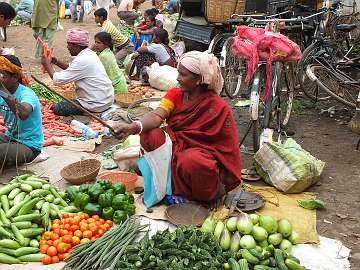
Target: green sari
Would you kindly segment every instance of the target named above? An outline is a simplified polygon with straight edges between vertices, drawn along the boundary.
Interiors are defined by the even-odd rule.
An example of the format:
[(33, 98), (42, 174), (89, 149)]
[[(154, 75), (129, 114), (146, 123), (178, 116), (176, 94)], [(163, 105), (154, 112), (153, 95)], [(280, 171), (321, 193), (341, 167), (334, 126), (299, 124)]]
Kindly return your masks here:
[(128, 89), (126, 79), (123, 73), (118, 66), (116, 60), (114, 53), (109, 49), (111, 48), (107, 48), (102, 51), (102, 52), (98, 53), (98, 56), (102, 63), (108, 76), (112, 82), (112, 84), (114, 88), (115, 94), (118, 93), (123, 93), (127, 92)]

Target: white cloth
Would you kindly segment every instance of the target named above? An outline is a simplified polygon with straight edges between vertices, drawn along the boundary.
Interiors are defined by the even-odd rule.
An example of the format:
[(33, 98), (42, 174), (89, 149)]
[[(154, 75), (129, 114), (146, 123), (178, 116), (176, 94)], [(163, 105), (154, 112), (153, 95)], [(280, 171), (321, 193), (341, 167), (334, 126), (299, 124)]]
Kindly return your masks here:
[(96, 9), (103, 8), (109, 13), (109, 10), (112, 0), (96, 0)]
[(134, 0), (121, 0), (120, 5), (119, 3), (118, 11), (132, 11), (134, 6), (133, 1)]
[(86, 48), (75, 57), (67, 69), (60, 72), (55, 72), (53, 76), (54, 85), (58, 85), (75, 82), (76, 88), (77, 99), (84, 108), (94, 112), (102, 112), (109, 108), (113, 104), (114, 98), (114, 91), (111, 80), (107, 76), (105, 69), (95, 52), (88, 48)]

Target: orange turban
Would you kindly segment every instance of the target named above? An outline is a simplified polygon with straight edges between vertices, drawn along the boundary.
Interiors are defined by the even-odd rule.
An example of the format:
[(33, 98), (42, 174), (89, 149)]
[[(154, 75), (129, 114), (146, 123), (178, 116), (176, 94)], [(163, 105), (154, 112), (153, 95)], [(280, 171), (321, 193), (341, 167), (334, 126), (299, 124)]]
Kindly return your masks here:
[(22, 68), (14, 64), (4, 56), (0, 56), (0, 70), (6, 71), (10, 73), (18, 75), (21, 79), (22, 84), (26, 86), (27, 85), (29, 84), (29, 80), (25, 74), (23, 72)]

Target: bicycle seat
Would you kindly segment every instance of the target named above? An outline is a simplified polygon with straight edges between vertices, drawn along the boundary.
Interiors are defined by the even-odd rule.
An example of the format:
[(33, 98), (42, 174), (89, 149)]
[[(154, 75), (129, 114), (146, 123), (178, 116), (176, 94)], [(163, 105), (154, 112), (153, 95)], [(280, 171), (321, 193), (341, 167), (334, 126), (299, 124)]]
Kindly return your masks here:
[(336, 25), (336, 30), (345, 32), (349, 32), (356, 28), (358, 26), (355, 24), (338, 24), (340, 25)]

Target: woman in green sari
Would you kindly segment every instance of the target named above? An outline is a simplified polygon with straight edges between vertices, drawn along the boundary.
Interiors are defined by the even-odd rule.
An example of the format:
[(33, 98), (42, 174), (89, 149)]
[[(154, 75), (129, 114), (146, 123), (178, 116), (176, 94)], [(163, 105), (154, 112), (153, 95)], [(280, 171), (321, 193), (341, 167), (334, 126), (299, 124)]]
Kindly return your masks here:
[(113, 46), (111, 36), (108, 32), (100, 32), (95, 35), (95, 41), (94, 50), (97, 52), (98, 56), (102, 63), (105, 69), (108, 76), (112, 82), (115, 93), (122, 93), (127, 92), (128, 89), (126, 79), (123, 73), (118, 66), (116, 60), (115, 56), (113, 52)]

